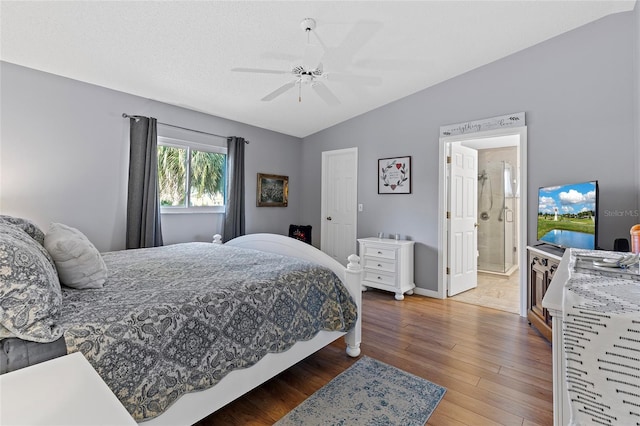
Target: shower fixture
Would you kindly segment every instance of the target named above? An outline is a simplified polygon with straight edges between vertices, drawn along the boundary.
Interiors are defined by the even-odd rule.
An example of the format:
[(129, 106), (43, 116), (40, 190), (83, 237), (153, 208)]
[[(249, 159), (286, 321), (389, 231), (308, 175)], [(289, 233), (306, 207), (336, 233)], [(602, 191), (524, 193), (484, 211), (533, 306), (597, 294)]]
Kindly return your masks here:
[(481, 220), (488, 221), (490, 217), (489, 213), (493, 206), (493, 195), (491, 185), (491, 180), (485, 168), (478, 176), (478, 180), (480, 183), (480, 192), (478, 202), (479, 206), (482, 202), (485, 189), (485, 185), (488, 180), (489, 204), (489, 209), (481, 212), (479, 216)]

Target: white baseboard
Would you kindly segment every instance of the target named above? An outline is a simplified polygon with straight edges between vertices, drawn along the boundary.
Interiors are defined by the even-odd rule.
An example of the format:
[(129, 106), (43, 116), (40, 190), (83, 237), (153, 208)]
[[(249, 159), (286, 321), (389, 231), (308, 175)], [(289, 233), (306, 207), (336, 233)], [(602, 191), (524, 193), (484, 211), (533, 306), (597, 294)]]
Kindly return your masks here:
[(436, 298), (440, 298), (437, 291), (416, 287), (414, 288), (414, 293), (420, 295), (428, 297)]

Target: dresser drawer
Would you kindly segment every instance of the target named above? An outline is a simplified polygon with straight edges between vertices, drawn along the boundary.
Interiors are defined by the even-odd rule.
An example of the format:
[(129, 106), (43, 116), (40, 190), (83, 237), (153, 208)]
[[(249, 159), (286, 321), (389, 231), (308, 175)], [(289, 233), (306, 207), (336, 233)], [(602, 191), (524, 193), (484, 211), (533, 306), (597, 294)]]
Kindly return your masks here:
[(369, 245), (366, 245), (362, 254), (365, 258), (370, 257), (382, 258), (394, 260), (396, 259), (396, 250), (382, 247), (378, 247)]
[(363, 263), (363, 267), (366, 269), (372, 269), (378, 271), (384, 271), (392, 273), (396, 271), (396, 262), (391, 260), (384, 260), (380, 258), (376, 258), (369, 256), (365, 256)]
[(388, 286), (395, 287), (396, 285), (396, 276), (393, 274), (388, 274), (378, 271), (374, 271), (365, 269), (364, 271), (363, 284), (365, 285), (369, 282), (386, 285)]

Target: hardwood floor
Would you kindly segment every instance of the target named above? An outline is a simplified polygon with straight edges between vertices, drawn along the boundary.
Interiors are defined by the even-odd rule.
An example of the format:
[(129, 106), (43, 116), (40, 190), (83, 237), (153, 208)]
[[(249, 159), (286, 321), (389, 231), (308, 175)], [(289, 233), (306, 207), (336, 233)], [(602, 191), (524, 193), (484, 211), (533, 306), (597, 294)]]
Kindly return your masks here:
[[(405, 297), (404, 301), (396, 301), (391, 293), (371, 290), (363, 294), (363, 354), (403, 369), (447, 388), (446, 394), (428, 421), (428, 425), (519, 425), (526, 426), (553, 424), (552, 399), (552, 360), (550, 344), (527, 324), (527, 320), (514, 314), (450, 300), (439, 300), (415, 295)], [(199, 426), (227, 425), (271, 425), (342, 371), (356, 361), (345, 354), (343, 338), (342, 338), (198, 423)]]

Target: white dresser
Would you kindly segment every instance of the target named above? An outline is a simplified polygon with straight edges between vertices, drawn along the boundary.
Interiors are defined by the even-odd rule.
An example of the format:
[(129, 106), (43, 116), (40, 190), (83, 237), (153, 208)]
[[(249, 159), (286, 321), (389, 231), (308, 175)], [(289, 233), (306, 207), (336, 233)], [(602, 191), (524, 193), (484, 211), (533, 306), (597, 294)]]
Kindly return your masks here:
[(396, 300), (404, 300), (404, 294), (412, 295), (415, 287), (414, 278), (414, 241), (399, 240), (371, 237), (359, 239), (359, 253), (364, 271), (362, 284), (365, 288), (370, 287), (394, 292)]

